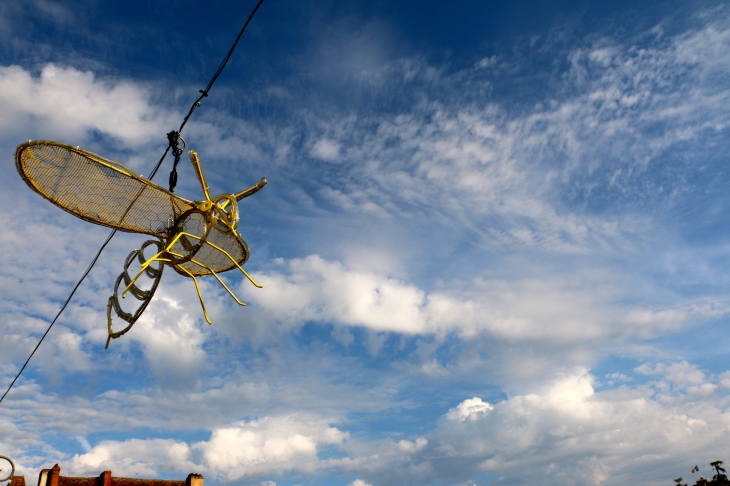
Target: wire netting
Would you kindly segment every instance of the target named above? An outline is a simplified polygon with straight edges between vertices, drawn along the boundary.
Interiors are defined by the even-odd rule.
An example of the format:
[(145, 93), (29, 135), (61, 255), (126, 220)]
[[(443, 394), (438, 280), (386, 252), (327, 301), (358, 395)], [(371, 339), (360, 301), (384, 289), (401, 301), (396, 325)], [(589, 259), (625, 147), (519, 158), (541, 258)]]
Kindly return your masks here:
[[(19, 173), (32, 189), (61, 208), (87, 221), (124, 231), (148, 234), (168, 241), (180, 230), (204, 238), (204, 222), (199, 211), (193, 211), (195, 204), (166, 190), (132, 171), (123, 165), (84, 150), (54, 141), (35, 141), (20, 145), (16, 152), (16, 163)], [(234, 232), (222, 233), (213, 226), (208, 234), (207, 241), (226, 251), (240, 266), (248, 259), (249, 251), (245, 242)], [(217, 273), (232, 269), (236, 266), (224, 253), (208, 244), (203, 244), (191, 257)], [(195, 276), (211, 274), (209, 270), (192, 262), (179, 264)], [(173, 250), (186, 256), (190, 254), (179, 241), (174, 245)], [(189, 243), (194, 245), (198, 242), (191, 238)]]
[[(193, 259), (211, 268), (217, 273), (226, 271), (235, 268), (235, 264), (224, 254), (212, 246), (211, 243), (225, 250), (239, 265), (243, 265), (249, 257), (249, 250), (245, 241), (237, 235), (234, 236), (233, 233), (224, 234), (212, 227), (207, 239), (208, 244), (204, 245), (195, 255)], [(210, 274), (209, 271), (192, 262), (187, 262), (179, 265), (197, 276)]]
[(32, 189), (61, 208), (87, 221), (117, 229), (121, 231), (142, 233), (165, 239), (180, 215), (193, 207), (191, 202), (165, 190), (122, 165), (81, 149), (54, 141), (35, 141), (20, 145), (16, 152), (16, 163), (19, 173)]

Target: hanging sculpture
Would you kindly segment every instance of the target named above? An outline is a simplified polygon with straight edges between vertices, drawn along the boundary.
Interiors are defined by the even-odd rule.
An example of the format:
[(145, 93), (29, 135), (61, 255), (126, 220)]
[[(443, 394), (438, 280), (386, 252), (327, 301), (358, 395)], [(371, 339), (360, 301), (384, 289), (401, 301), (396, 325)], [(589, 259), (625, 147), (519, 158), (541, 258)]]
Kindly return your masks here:
[[(107, 307), (108, 327), (107, 349), (111, 340), (126, 333), (141, 315), (151, 300), (158, 285), (165, 265), (171, 266), (179, 274), (193, 278), (206, 321), (211, 324), (196, 277), (212, 274), (239, 305), (244, 305), (217, 275), (237, 267), (255, 286), (260, 287), (242, 267), (249, 257), (249, 247), (237, 231), (239, 218), (238, 202), (260, 190), (268, 182), (263, 177), (258, 184), (236, 194), (222, 194), (212, 198), (196, 153), (191, 150), (189, 156), (205, 196), (204, 201), (189, 201), (134, 173), (125, 166), (79, 148), (52, 141), (30, 141), (18, 147), (15, 154), (16, 166), (22, 178), (33, 190), (59, 207), (84, 220), (122, 231), (146, 234), (158, 238), (145, 242), (127, 257), (122, 274), (117, 279)], [(129, 291), (141, 303), (134, 315), (124, 311), (119, 302), (119, 287), (123, 281), (125, 286), (122, 292), (123, 299)], [(119, 318), (129, 323), (124, 329), (114, 332), (112, 328), (112, 308)], [(143, 274), (154, 280), (148, 290), (142, 290), (134, 284)], [(128, 269), (136, 258), (142, 267), (134, 277), (129, 276)], [(144, 252), (149, 246), (155, 249), (155, 254), (145, 260)]]

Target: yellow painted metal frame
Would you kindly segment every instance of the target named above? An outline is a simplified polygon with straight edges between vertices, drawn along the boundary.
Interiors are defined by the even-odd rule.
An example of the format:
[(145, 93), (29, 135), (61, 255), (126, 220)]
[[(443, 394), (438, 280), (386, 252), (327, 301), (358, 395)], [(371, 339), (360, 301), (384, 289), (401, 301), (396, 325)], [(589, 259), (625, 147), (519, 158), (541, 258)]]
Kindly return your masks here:
[[(238, 220), (238, 213), (237, 200), (231, 195), (223, 194), (212, 199), (209, 192), (209, 188), (196, 152), (190, 149), (189, 156), (197, 177), (203, 190), (206, 200), (196, 204), (200, 210), (210, 214), (213, 220), (223, 224), (226, 229), (222, 230), (214, 224), (217, 230), (223, 232), (231, 232), (237, 237), (241, 238), (236, 231)], [(182, 259), (186, 256), (171, 250), (182, 236), (190, 237), (209, 245), (224, 254), (243, 274), (255, 287), (262, 288), (238, 263), (228, 252), (216, 245), (196, 235), (181, 230), (171, 238), (163, 250), (154, 255), (142, 264), (139, 272), (123, 291), (121, 296), (125, 298), (127, 292), (150, 264), (156, 261), (164, 262), (193, 278), (207, 324), (212, 324), (207, 313), (201, 291), (196, 276), (180, 265), (176, 264), (172, 258), (165, 258), (165, 254)], [(221, 279), (215, 271), (208, 266), (190, 257), (189, 261), (209, 271), (239, 305), (245, 306)], [(224, 204), (218, 204), (221, 199)], [(231, 209), (226, 209), (230, 203)]]
[[(116, 224), (97, 219), (75, 207), (62, 204), (56, 201), (50, 191), (38, 183), (32, 175), (27, 172), (25, 165), (21, 161), (21, 157), (26, 155), (38, 162), (42, 163), (36, 156), (32, 150), (34, 146), (56, 147), (71, 153), (75, 153), (115, 172), (137, 181), (140, 185), (139, 191), (134, 198), (135, 202), (147, 188), (153, 190), (181, 205), (183, 211), (195, 207), (195, 203), (169, 191), (140, 175), (136, 174), (123, 165), (82, 149), (55, 141), (37, 140), (22, 144), (17, 147), (15, 157), (17, 170), (26, 183), (35, 191), (45, 198), (57, 205), (66, 211), (81, 219), (97, 224), (128, 232), (138, 232), (162, 238), (166, 237), (164, 233), (153, 231), (142, 231), (136, 228), (130, 228), (125, 222), (124, 217)], [(132, 208), (131, 204), (127, 211)]]

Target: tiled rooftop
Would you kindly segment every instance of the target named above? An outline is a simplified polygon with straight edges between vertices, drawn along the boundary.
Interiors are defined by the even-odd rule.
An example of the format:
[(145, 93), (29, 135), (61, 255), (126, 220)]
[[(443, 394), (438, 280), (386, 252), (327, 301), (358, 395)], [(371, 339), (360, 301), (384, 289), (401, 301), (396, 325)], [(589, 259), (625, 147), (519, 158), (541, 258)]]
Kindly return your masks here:
[[(60, 476), (61, 467), (57, 464), (52, 469), (43, 469), (39, 475), (38, 486), (204, 486), (204, 479), (202, 475), (193, 473), (189, 474), (187, 478), (182, 480), (168, 480), (133, 478), (113, 477), (111, 471), (104, 471), (99, 476), (93, 477), (84, 477)], [(24, 476), (14, 476), (9, 486), (26, 486), (26, 484)]]

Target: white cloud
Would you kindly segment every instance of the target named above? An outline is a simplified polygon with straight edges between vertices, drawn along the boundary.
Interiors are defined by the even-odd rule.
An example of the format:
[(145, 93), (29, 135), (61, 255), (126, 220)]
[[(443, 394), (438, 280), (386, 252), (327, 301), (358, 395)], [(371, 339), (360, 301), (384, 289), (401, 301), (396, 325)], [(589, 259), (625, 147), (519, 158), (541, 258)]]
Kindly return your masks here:
[[(327, 421), (315, 417), (299, 415), (297, 416), (267, 417), (213, 430), (209, 440), (192, 444), (166, 439), (132, 439), (125, 441), (104, 441), (83, 454), (73, 456), (68, 463), (69, 472), (73, 474), (92, 474), (105, 469), (113, 470), (118, 476), (155, 476), (161, 471), (176, 471), (181, 473), (200, 470), (223, 481), (234, 481), (246, 477), (259, 477), (269, 475), (283, 475), (291, 472), (312, 474), (327, 464), (317, 457), (318, 447), (327, 445), (342, 446), (348, 434), (328, 425)], [(193, 458), (200, 456), (199, 462)]]
[(661, 376), (673, 385), (676, 390), (693, 390), (696, 392), (704, 391), (705, 392), (714, 390), (716, 386), (705, 382), (706, 380), (705, 374), (694, 365), (682, 360), (681, 362), (669, 364), (659, 363), (653, 366), (646, 364), (640, 366), (635, 369), (636, 372), (646, 375)]
[[(182, 285), (192, 283), (187, 281), (170, 289), (172, 282), (168, 281), (166, 288), (158, 290), (154, 298), (154, 305), (150, 305), (131, 331), (122, 338), (132, 339), (143, 345), (144, 352), (153, 372), (166, 381), (168, 385), (186, 382), (195, 382), (194, 377), (203, 370), (205, 363), (205, 352), (201, 349), (206, 338), (206, 328), (201, 328), (202, 311), (194, 293), (194, 289), (185, 289)], [(120, 339), (113, 341), (110, 345), (118, 345)]]
[[(533, 249), (570, 254), (634, 252), (643, 243), (654, 241), (657, 231), (655, 215), (641, 211), (637, 205), (652, 203), (671, 205), (697, 189), (691, 179), (702, 167), (684, 163), (682, 158), (693, 144), (703, 145), (708, 138), (720, 142), (730, 119), (723, 107), (730, 99), (730, 92), (716, 80), (728, 75), (725, 59), (730, 58), (727, 39), (730, 34), (724, 15), (698, 29), (669, 39), (634, 38), (623, 42), (605, 37), (575, 48), (566, 56), (571, 66), (556, 83), (565, 87), (523, 109), (510, 109), (497, 102), (479, 103), (433, 94), (430, 83), (407, 85), (421, 95), (419, 101), (397, 115), (347, 116), (317, 124), (317, 131), (337, 132), (337, 151), (331, 149), (330, 139), (319, 139), (323, 154), (340, 153), (346, 177), (340, 174), (319, 191), (323, 198), (347, 212), (394, 215), (403, 220), (428, 218), (433, 221), (455, 222), (461, 229), (478, 235), (482, 244), (491, 249)], [(440, 85), (457, 92), (481, 83), (507, 81), (489, 78), (480, 66), (440, 79)]]
[(399, 441), (397, 445), (400, 450), (406, 453), (413, 453), (418, 451), (424, 448), (428, 444), (428, 440), (424, 438), (419, 438), (414, 441), (410, 441), (404, 440)]
[(190, 449), (187, 444), (168, 439), (131, 439), (124, 442), (104, 441), (87, 452), (80, 455), (74, 455), (63, 468), (65, 472), (75, 475), (95, 475), (104, 470), (112, 470), (116, 475), (124, 477), (133, 477), (137, 475), (144, 477), (154, 476), (161, 470), (191, 471), (195, 469), (195, 465), (190, 462)]
[(350, 326), (361, 326), (373, 331), (409, 334), (457, 333), (464, 337), (474, 337), (485, 331), (494, 338), (508, 342), (535, 342), (557, 344), (622, 342), (631, 338), (646, 338), (676, 331), (693, 322), (716, 319), (727, 314), (727, 305), (722, 302), (689, 302), (670, 308), (653, 309), (647, 306), (623, 308), (611, 306), (610, 302), (623, 294), (617, 276), (609, 274), (583, 275), (579, 277), (550, 277), (512, 281), (476, 279), (470, 282), (455, 282), (450, 286), (442, 284), (440, 289), (427, 292), (414, 285), (374, 272), (350, 270), (340, 263), (328, 261), (313, 255), (303, 259), (278, 260), (278, 271), (255, 275), (258, 280), (267, 283), (264, 288), (252, 291), (244, 284), (241, 289), (253, 303), (286, 326), (299, 326), (308, 321), (321, 321)]
[(311, 75), (325, 77), (329, 81), (333, 77), (346, 79), (353, 77), (377, 84), (383, 69), (387, 69), (388, 62), (398, 47), (398, 40), (390, 24), (377, 19), (367, 19), (361, 18), (356, 21), (342, 19), (335, 23), (329, 23), (314, 30), (311, 35), (316, 36), (310, 49), (302, 55), (298, 61), (304, 70)]
[(465, 400), (455, 408), (448, 412), (447, 417), (452, 420), (458, 420), (462, 422), (466, 420), (476, 420), (481, 415), (493, 410), (494, 407), (488, 403), (482, 401), (481, 398), (475, 397), (474, 398)]
[(76, 438), (77, 440), (81, 445), (85, 452), (89, 452), (91, 450), (91, 446), (87, 439), (85, 437), (81, 436), (77, 436)]
[(72, 144), (86, 142), (90, 130), (98, 130), (129, 146), (138, 146), (152, 140), (174, 123), (170, 112), (149, 104), (150, 92), (138, 83), (125, 81), (96, 79), (93, 73), (49, 64), (44, 66), (38, 77), (18, 66), (0, 67), (0, 106), (4, 113), (0, 126), (5, 138), (12, 134), (16, 138), (24, 134), (42, 138), (52, 134)]
[(313, 157), (328, 161), (336, 161), (340, 152), (340, 144), (330, 139), (322, 138), (314, 144), (311, 150), (311, 154)]
[(596, 393), (593, 387), (594, 378), (584, 369), (577, 369), (557, 377), (541, 391), (514, 396), (490, 406), (477, 397), (465, 400), (445, 414), (424, 440), (420, 455), (412, 456), (414, 449), (398, 447), (402, 455), (393, 454), (387, 446), (382, 446), (377, 457), (369, 462), (367, 480), (377, 484), (391, 485), (412, 482), (433, 483), (441, 480), (452, 483), (466, 480), (476, 471), (499, 475), (503, 482), (513, 484), (555, 484), (618, 485), (630, 480), (644, 484), (661, 484), (656, 471), (667, 471), (668, 475), (681, 473), (688, 449), (701, 458), (730, 453), (724, 439), (730, 427), (725, 400), (706, 401), (677, 400), (678, 396), (667, 396), (643, 386)]
[(348, 486), (372, 486), (372, 485), (360, 479), (357, 479), (349, 484)]
[(475, 66), (483, 69), (493, 67), (499, 62), (500, 58), (499, 56), (495, 55), (492, 56), (483, 58), (475, 64)]
[(719, 375), (720, 385), (726, 388), (730, 388), (730, 371), (723, 373)]
[[(330, 420), (305, 414), (271, 416), (214, 427), (208, 440), (192, 443), (168, 439), (134, 439), (123, 441), (103, 441), (84, 453), (61, 462), (69, 474), (94, 475), (104, 469), (112, 469), (120, 475), (157, 476), (162, 470), (184, 474), (196, 470), (224, 482), (283, 475), (320, 474), (325, 470), (354, 475), (369, 484), (395, 485), (410, 482), (425, 484), (435, 481), (464, 482), (477, 472), (500, 475), (503, 479), (526, 484), (540, 477), (544, 484), (621, 484), (630, 477), (650, 485), (656, 470), (674, 471), (688, 449), (698, 454), (722, 454), (730, 422), (726, 412), (727, 399), (716, 395), (698, 396), (690, 392), (664, 390), (661, 383), (672, 380), (698, 387), (716, 384), (708, 380), (700, 381), (695, 367), (682, 362), (644, 367), (657, 380), (646, 384), (595, 392), (593, 375), (580, 368), (554, 376), (552, 380), (527, 392), (490, 404), (478, 397), (466, 398), (449, 410), (420, 438), (381, 441), (365, 438), (351, 439), (346, 429), (332, 426)], [(145, 415), (144, 408), (132, 408), (128, 397), (115, 393), (108, 395), (111, 416), (119, 413), (113, 406), (124, 408), (128, 417)], [(139, 395), (139, 406), (171, 410), (172, 403)], [(198, 412), (205, 401), (230, 401), (224, 395), (207, 393), (193, 400), (203, 399), (192, 408)], [(58, 420), (87, 413), (82, 402), (77, 400)], [(320, 450), (333, 445), (345, 456), (337, 459), (321, 459)], [(556, 467), (568, 463), (577, 465), (572, 468)]]
[(14, 37), (15, 44), (16, 49), (19, 42), (18, 37), (22, 37), (23, 29), (19, 24), (22, 17), (21, 13), (31, 13), (39, 18), (52, 21), (57, 27), (64, 26), (73, 22), (78, 13), (67, 6), (57, 2), (49, 0), (32, 0), (26, 1), (6, 0), (0, 8), (0, 24), (3, 28), (0, 31), (0, 37), (9, 40)]
[(317, 446), (327, 444), (341, 444), (347, 435), (335, 428), (325, 427), (321, 424), (302, 424), (296, 416), (277, 419), (264, 419), (247, 423), (242, 423), (237, 426), (214, 431), (209, 441), (198, 444), (194, 447), (201, 451), (207, 467), (218, 476), (230, 481), (247, 476), (254, 476), (266, 474), (280, 474), (290, 471), (307, 472), (311, 473), (317, 470), (320, 461), (317, 456)]
[(309, 319), (340, 322), (351, 325), (364, 325), (374, 330), (411, 333), (424, 331), (426, 327), (420, 309), (424, 303), (424, 294), (421, 290), (393, 279), (369, 273), (348, 272), (340, 263), (326, 261), (317, 256), (311, 256), (301, 260), (292, 260), (287, 264), (291, 273), (262, 275), (261, 279), (267, 283), (262, 291), (250, 293), (252, 299), (268, 310), (276, 313), (276, 317), (295, 323), (299, 323)]

